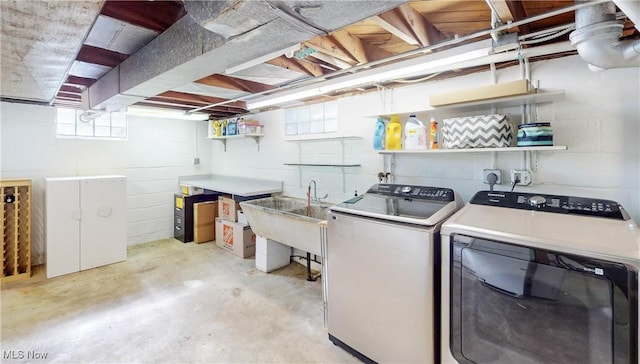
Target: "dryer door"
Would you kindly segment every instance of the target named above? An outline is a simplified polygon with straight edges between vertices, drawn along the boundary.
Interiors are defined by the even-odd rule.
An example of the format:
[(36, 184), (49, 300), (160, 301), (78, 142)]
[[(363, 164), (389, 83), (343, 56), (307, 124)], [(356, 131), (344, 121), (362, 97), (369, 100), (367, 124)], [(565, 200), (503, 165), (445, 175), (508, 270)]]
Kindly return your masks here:
[(637, 272), (631, 272), (622, 264), (499, 242), (456, 235), (453, 239), (451, 255), (451, 351), (460, 363), (625, 363), (637, 361), (637, 345), (629, 345), (637, 342)]

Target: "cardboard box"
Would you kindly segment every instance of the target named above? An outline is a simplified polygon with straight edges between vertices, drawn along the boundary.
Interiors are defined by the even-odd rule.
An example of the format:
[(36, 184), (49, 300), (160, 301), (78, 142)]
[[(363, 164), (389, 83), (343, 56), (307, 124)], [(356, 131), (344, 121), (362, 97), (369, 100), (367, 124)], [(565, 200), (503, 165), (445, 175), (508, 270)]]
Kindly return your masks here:
[(241, 224), (225, 220), (219, 217), (216, 220), (216, 245), (221, 248), (230, 252), (242, 258), (250, 257), (255, 255), (256, 243), (256, 236), (248, 225)]
[(237, 212), (240, 208), (239, 202), (227, 197), (220, 196), (218, 202), (218, 216), (223, 219), (229, 221), (233, 222), (237, 222)]
[(519, 80), (510, 82), (477, 88), (460, 90), (452, 92), (437, 94), (433, 94), (429, 96), (430, 104), (432, 107), (443, 106), (461, 103), (485, 100), (495, 98), (520, 95), (531, 93), (530, 85), (528, 80)]
[(201, 243), (215, 240), (215, 219), (218, 215), (218, 201), (210, 201), (208, 202), (195, 203), (193, 207), (194, 211), (194, 243)]

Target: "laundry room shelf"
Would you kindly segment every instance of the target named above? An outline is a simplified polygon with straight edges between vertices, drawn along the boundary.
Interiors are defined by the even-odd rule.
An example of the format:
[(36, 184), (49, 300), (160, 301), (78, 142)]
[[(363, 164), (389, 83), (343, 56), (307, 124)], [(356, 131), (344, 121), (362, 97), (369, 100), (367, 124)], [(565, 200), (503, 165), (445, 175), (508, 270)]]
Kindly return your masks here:
[(423, 109), (418, 109), (407, 112), (387, 113), (367, 116), (375, 119), (379, 116), (388, 119), (393, 115), (398, 115), (401, 120), (406, 120), (411, 114), (415, 115), (422, 120), (428, 120), (432, 116), (441, 117), (440, 112), (458, 112), (466, 114), (475, 112), (480, 108), (494, 108), (498, 109), (502, 108), (549, 103), (561, 100), (565, 97), (565, 90), (538, 90), (538, 92), (529, 94), (505, 97), (483, 100), (441, 106), (435, 107), (429, 106)]
[(234, 135), (215, 137), (208, 137), (207, 139), (213, 140), (217, 140), (222, 142), (224, 146), (224, 150), (226, 153), (226, 148), (227, 140), (232, 139), (240, 139), (249, 138), (253, 139), (256, 143), (258, 148), (258, 152), (260, 149), (260, 141), (259, 139), (265, 135), (263, 134), (237, 134), (239, 135)]
[(316, 163), (318, 164), (310, 163), (284, 163), (284, 165), (294, 166), (298, 166), (305, 167), (303, 166), (314, 167), (359, 167), (362, 165), (360, 164), (326, 164)]
[(455, 153), (474, 153), (497, 152), (512, 152), (543, 151), (558, 151), (567, 150), (567, 146), (540, 146), (538, 147), (513, 147), (491, 148), (477, 148), (455, 149), (446, 149), (424, 150), (387, 150), (379, 151), (379, 154), (432, 154)]
[[(360, 152), (354, 152), (353, 143), (360, 144), (363, 138), (356, 136), (328, 136), (326, 137), (305, 137), (293, 139), (285, 139), (286, 142), (296, 143), (298, 147), (298, 156), (297, 161), (285, 162), (285, 166), (297, 167), (299, 174), (299, 183), (300, 187), (304, 186), (306, 181), (302, 181), (303, 175), (303, 169), (316, 167), (321, 168), (335, 168), (342, 172), (342, 180), (343, 192), (346, 192), (346, 174), (348, 169), (361, 167), (359, 160)], [(319, 148), (325, 153), (317, 153), (315, 148)], [(313, 148), (304, 145), (307, 144), (314, 144)], [(360, 148), (355, 148), (355, 150), (360, 150)]]

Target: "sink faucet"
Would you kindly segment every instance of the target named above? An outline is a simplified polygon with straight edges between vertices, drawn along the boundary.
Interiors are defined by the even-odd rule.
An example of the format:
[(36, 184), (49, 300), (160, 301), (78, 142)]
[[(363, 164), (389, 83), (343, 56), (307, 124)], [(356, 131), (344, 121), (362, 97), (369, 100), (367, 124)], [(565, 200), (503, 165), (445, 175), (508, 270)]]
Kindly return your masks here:
[(308, 194), (310, 193), (311, 185), (313, 185), (313, 196), (309, 195), (310, 199), (314, 201), (318, 202), (322, 199), (324, 199), (328, 197), (328, 194), (325, 194), (325, 196), (320, 198), (317, 197), (317, 185), (315, 180), (311, 180), (308, 187)]

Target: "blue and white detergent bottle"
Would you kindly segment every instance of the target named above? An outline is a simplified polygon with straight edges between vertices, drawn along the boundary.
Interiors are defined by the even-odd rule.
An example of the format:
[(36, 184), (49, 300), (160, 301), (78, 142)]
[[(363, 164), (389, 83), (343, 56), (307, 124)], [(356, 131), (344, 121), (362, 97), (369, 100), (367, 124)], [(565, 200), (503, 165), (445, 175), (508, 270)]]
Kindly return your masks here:
[(385, 127), (386, 129), (385, 123), (382, 117), (378, 117), (376, 123), (373, 141), (373, 146), (374, 150), (383, 150), (385, 145)]

